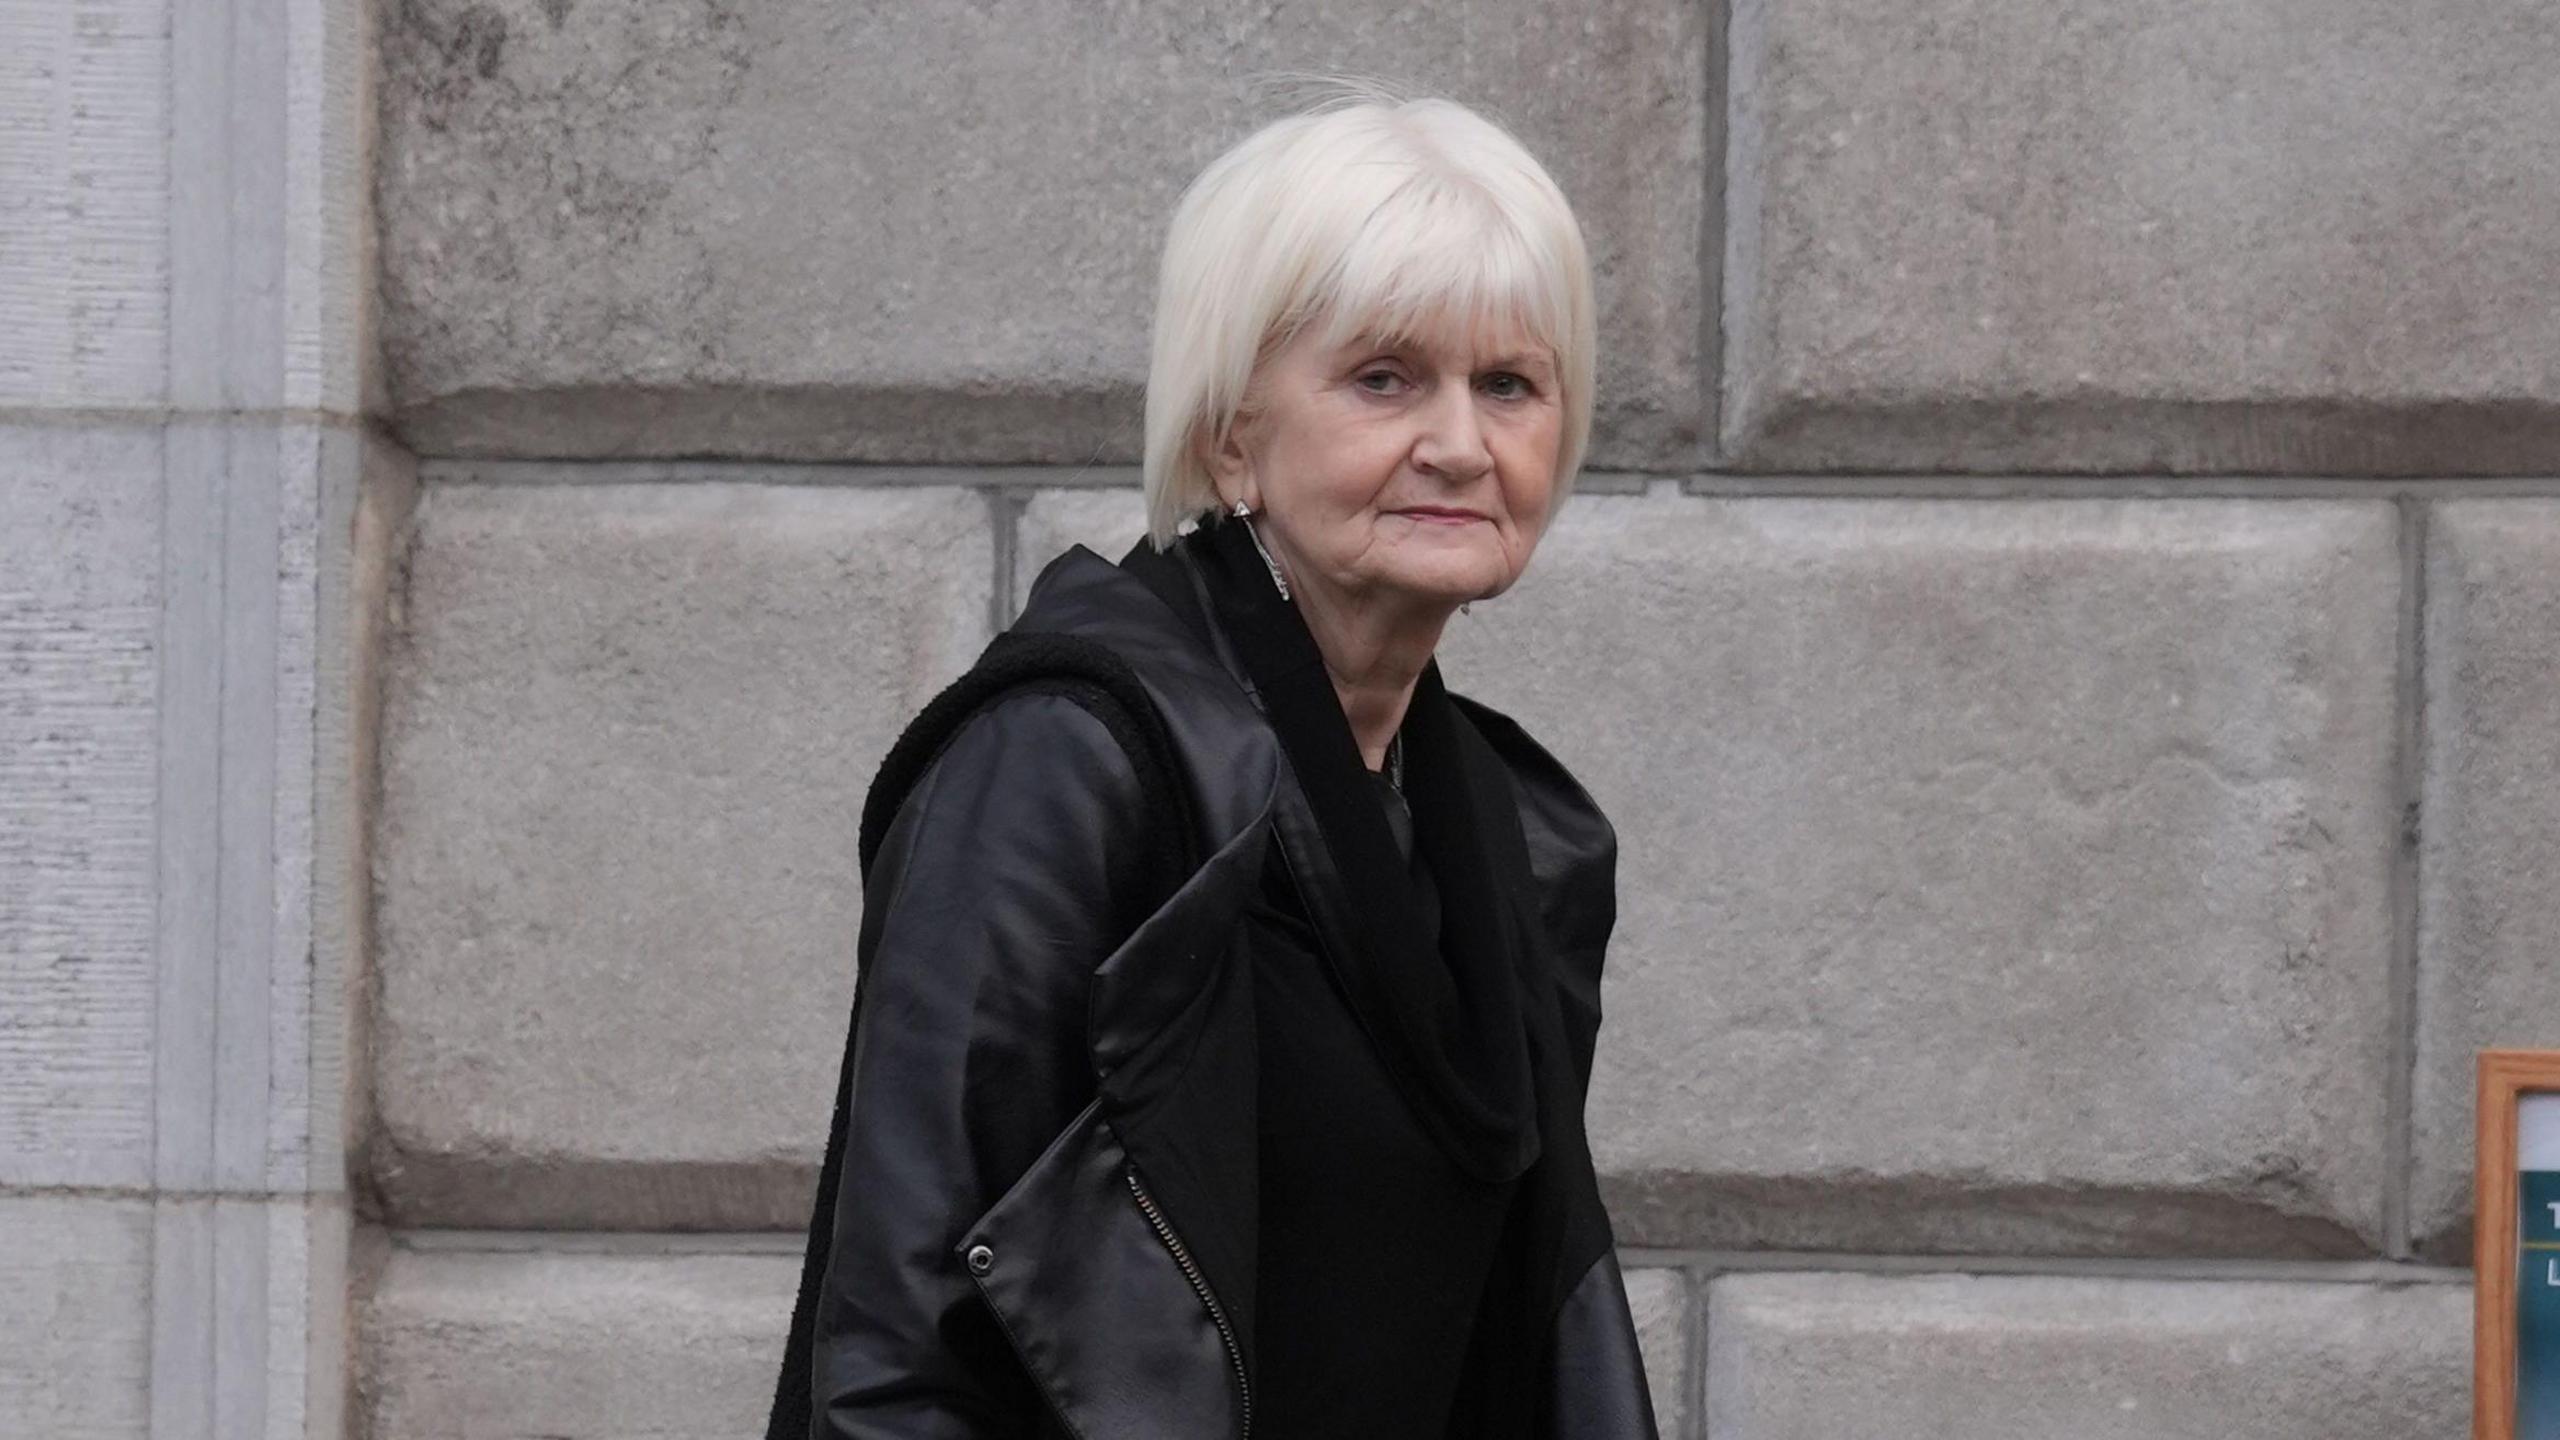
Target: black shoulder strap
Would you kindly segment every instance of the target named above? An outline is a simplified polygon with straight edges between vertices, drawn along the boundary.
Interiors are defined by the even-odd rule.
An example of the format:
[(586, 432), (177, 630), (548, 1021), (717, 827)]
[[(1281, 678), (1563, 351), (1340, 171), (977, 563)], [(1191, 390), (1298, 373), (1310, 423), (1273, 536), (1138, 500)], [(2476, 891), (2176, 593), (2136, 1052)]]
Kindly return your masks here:
[[(965, 721), (999, 695), (1027, 688), (1066, 693), (1102, 721), (1132, 761), (1149, 809), (1147, 849), (1113, 863), (1146, 871), (1137, 893), (1154, 901), (1172, 893), (1197, 865), (1199, 841), (1177, 753), (1160, 714), (1136, 673), (1116, 652), (1097, 642), (1074, 635), (1008, 631), (994, 637), (973, 667), (930, 700), (892, 745), (866, 796), (860, 825), (859, 866), (865, 880), (902, 801)], [(858, 971), (828, 1139), (808, 1228), (802, 1275), (768, 1422), (767, 1440), (809, 1440), (812, 1430), (812, 1352), (817, 1295), (826, 1269), (843, 1163), (852, 1089), (853, 1039), (859, 1028), (864, 976)], [(1130, 877), (1125, 868), (1113, 877), (1115, 893), (1132, 893), (1117, 882)]]

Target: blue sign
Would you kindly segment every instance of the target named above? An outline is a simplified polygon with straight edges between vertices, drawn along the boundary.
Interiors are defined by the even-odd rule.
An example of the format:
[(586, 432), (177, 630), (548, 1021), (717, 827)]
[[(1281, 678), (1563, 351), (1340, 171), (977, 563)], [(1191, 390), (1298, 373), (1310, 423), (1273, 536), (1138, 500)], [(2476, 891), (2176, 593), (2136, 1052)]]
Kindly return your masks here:
[(2519, 1172), (2520, 1234), (2518, 1254), (2515, 1374), (2517, 1405), (2515, 1440), (2560, 1440), (2560, 1170), (2527, 1170)]

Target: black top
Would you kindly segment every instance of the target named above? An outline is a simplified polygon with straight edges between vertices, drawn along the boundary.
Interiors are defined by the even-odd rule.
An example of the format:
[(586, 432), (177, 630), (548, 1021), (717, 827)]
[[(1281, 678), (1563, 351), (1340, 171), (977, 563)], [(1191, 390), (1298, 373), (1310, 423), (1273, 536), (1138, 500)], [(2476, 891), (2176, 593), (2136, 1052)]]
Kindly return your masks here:
[[(1483, 1182), (1460, 1171), (1421, 1129), (1328, 971), (1275, 852), (1254, 911), (1263, 940), (1255, 969), (1259, 1066), (1261, 1209), (1255, 1433), (1271, 1440), (1412, 1440), (1446, 1435), (1486, 1277), (1498, 1258), (1504, 1212), (1518, 1181)], [(1380, 774), (1370, 779), (1429, 918), (1429, 948), (1404, 959), (1438, 965), (1439, 897), (1423, 857), (1416, 853), (1405, 801)]]

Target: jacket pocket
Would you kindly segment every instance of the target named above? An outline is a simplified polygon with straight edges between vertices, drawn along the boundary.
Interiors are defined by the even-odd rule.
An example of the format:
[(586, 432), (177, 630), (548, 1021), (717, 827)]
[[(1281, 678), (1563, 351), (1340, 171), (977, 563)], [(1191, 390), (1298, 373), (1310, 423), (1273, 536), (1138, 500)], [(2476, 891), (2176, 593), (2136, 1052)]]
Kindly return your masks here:
[(1241, 1402), (1227, 1341), (1189, 1277), (1138, 1202), (1129, 1180), (1129, 1157), (1096, 1098), (1085, 1106), (1031, 1167), (954, 1245), (951, 1253), (976, 1284), (1018, 1356), (1067, 1428), (1083, 1440), (1185, 1440), (1242, 1434)]

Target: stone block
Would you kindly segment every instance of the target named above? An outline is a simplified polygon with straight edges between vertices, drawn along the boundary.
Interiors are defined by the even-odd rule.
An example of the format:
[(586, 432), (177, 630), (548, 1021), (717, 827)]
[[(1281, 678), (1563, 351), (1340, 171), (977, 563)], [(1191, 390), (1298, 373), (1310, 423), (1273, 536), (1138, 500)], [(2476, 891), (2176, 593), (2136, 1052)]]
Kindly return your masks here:
[(427, 485), (411, 545), (383, 717), (374, 1177), (389, 1215), (403, 1224), (757, 1229), (804, 1226), (842, 1054), (859, 911), (858, 826), (863, 797), (897, 729), (974, 658), (988, 635), (993, 550), (984, 500), (953, 489), (857, 490), (706, 483), (638, 486)]
[(2397, 561), (2394, 510), (2384, 501), (1710, 499), (1671, 495), (1577, 497), (1513, 590), (1452, 619), (1439, 654), (1449, 686), (1512, 713), (1590, 787), (1620, 834), (1619, 901), (1588, 1123), (1620, 1242), (1633, 1245), (2201, 1255), (2354, 1255), (2379, 1248), (2390, 1049)]
[(152, 1434), (153, 1206), (147, 1200), (9, 1194), (0, 1200), (0, 1361), (0, 1434), (16, 1437), (76, 1437), (85, 1440), (142, 1440)]
[(2549, 301), (2560, 262), (2560, 88), (2560, 34), (2541, 7), (2516, 0), (2465, 0), (2425, 10), (2381, 0), (2252, 0), (2206, 7), (2162, 0), (2063, 9), (2035, 0), (1879, 7), (1852, 0), (1740, 0), (1732, 10), (1722, 427), (1725, 464), (1749, 471), (2301, 472), (2416, 475), (2551, 472), (2560, 458), (2560, 309)]
[(765, 1255), (509, 1250), (457, 1251), (393, 1248), (360, 1314), (359, 1434), (402, 1440), (472, 1440), (489, 1435), (744, 1435), (762, 1433), (790, 1320), (799, 1269), (798, 1259)]
[(76, 22), (57, 6), (14, 8), (0, 14), (0, 45), (11, 58), (11, 103), (0, 115), (0, 170), (10, 202), (0, 209), (0, 317), (0, 403), (10, 406), (143, 405), (164, 398), (168, 352), (171, 40), (169, 8), (159, 0), (103, 0), (80, 8)]
[(1915, 1435), (1962, 1435), (1974, 1440), (2157, 1440), (2245, 1435), (2266, 1440), (2392, 1440), (2468, 1433), (2470, 1290), (2461, 1284), (2371, 1286), (2348, 1283), (1930, 1275), (1728, 1274), (1708, 1286), (1706, 1433), (1725, 1440), (1896, 1440)]
[(2560, 789), (2555, 789), (2555, 758), (2560, 758), (2560, 592), (2560, 499), (2471, 499), (2435, 507), (2429, 524), (2425, 633), (2425, 788), (2421, 811), (2417, 1057), (2413, 1089), (2412, 1233), (2423, 1254), (2453, 1263), (2469, 1264), (2474, 1179), (2476, 1051), (2488, 1047), (2560, 1048), (2560, 903), (2551, 881), (2560, 871)]
[(218, 3), (165, 4), (162, 0), (89, 0), (77, 6), (24, 6), (0, 15), (0, 51), (11, 58), (10, 102), (0, 120), (0, 342), (0, 407), (180, 409), (351, 413), (378, 406), (380, 383), (373, 350), (370, 155), (373, 56), (368, 7), (357, 0), (305, 0), (291, 15)]
[(1399, 75), (1500, 112), (1558, 177), (1589, 235), (1604, 318), (1596, 464), (1635, 469), (1691, 469), (1702, 439), (1709, 304), (1702, 257), (1711, 126), (1705, 11), (1669, 0), (1585, 10), (1509, 0), (1460, 10), (1325, 3), (1254, 15), (1048, 0), (992, 14), (947, 6), (648, 4), (572, 12), (549, 0), (430, 0), (385, 12), (381, 202), (384, 343), (399, 429), (422, 454), (583, 456), (693, 454), (871, 461), (1121, 463), (1134, 462), (1161, 235), (1179, 191), (1213, 154), (1293, 104), (1249, 93), (1258, 72), (1337, 69)]
[(162, 444), (154, 427), (0, 427), (0, 1016), (0, 1183), (96, 1186), (146, 1186), (152, 1178), (160, 773)]
[(346, 925), (314, 944), (314, 915), (346, 897), (339, 870), (315, 893), (315, 784), (338, 796), (351, 765), (343, 725), (321, 737), (316, 717), (345, 693), (320, 638), (348, 596), (343, 557), (321, 529), (321, 507), (350, 503), (367, 460), (367, 441), (341, 427), (184, 419), (160, 423), (0, 426), (0, 1016), (0, 1183), (264, 1193), (338, 1186)]

